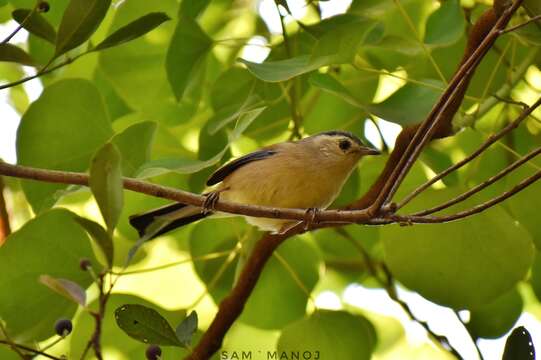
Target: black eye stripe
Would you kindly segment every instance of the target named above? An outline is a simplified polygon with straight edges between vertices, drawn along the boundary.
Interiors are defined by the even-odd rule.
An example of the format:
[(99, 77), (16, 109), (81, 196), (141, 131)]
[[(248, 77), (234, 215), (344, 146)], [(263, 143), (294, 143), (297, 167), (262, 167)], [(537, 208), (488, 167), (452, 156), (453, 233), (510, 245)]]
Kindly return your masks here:
[(340, 149), (345, 150), (349, 149), (351, 146), (351, 142), (348, 140), (344, 139), (339, 141), (339, 145)]

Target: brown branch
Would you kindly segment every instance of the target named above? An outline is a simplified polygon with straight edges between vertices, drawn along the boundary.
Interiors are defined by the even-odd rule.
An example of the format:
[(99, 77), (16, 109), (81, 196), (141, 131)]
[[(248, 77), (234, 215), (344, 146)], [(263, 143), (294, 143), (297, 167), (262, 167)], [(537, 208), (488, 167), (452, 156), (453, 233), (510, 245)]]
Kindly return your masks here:
[(495, 175), (458, 196), (444, 203), (437, 206), (414, 213), (413, 216), (423, 216), (431, 214), (442, 210), (452, 206), (467, 199), (502, 178), (541, 153), (541, 147), (534, 150), (529, 153), (505, 168)]
[(500, 203), (526, 188), (541, 178), (541, 171), (536, 172), (536, 173), (520, 182), (511, 189), (498, 196), (476, 206), (467, 210), (459, 212), (455, 214), (444, 216), (427, 216), (405, 215), (399, 215), (391, 214), (386, 216), (383, 220), (390, 220), (403, 223), (441, 223), (450, 222), (477, 214), (494, 206)]
[[(449, 136), (452, 132), (451, 120), (461, 103), (474, 70), (495, 40), (521, 2), (517, 0), (511, 9), (506, 9), (501, 18), (497, 18), (493, 10), (489, 10), (482, 15), (472, 29), (463, 60), (451, 83), (427, 119), (422, 123), (404, 129), (398, 139), (397, 144), (387, 163), (383, 172), (367, 194), (349, 208), (354, 209), (365, 208), (377, 200), (368, 210), (347, 211), (329, 210), (319, 212), (316, 221), (354, 222), (363, 223), (372, 222), (372, 214), (375, 208), (378, 212), (380, 207), (399, 184), (425, 143), (433, 139)], [(195, 348), (189, 359), (207, 359), (219, 349), (226, 333), (241, 313), (248, 298), (256, 284), (265, 264), (279, 245), (289, 237), (303, 231), (303, 226), (299, 225), (283, 235), (265, 235), (255, 246), (230, 294), (221, 303), (217, 313), (209, 328)], [(284, 219), (305, 220), (305, 209), (279, 209), (230, 203), (223, 201), (217, 201), (216, 210), (243, 215)], [(206, 198), (199, 195), (147, 183), (132, 179), (124, 179), (124, 188), (193, 205), (201, 206)], [(67, 175), (70, 180), (77, 180), (76, 184), (86, 185), (89, 177), (83, 174), (46, 171), (4, 164), (0, 164), (0, 174), (8, 170), (8, 175), (48, 181), (54, 178), (55, 182), (68, 183)], [(397, 215), (390, 215), (380, 221), (400, 221), (421, 220), (427, 222), (428, 217), (401, 217)], [(516, 187), (526, 188), (524, 181)], [(530, 183), (536, 180), (526, 179)]]
[(541, 15), (537, 15), (533, 17), (524, 22), (517, 25), (501, 31), (501, 34), (503, 34), (511, 32), (521, 28), (533, 22), (537, 22), (537, 21), (541, 20)]
[[(41, 169), (0, 162), (0, 175), (57, 183), (88, 186), (88, 175), (83, 173)], [(218, 200), (214, 206), (215, 210), (228, 213), (257, 217), (303, 221), (306, 217), (306, 209), (277, 208), (261, 206), (241, 204), (222, 200)], [(123, 185), (125, 189), (157, 197), (163, 198), (201, 207), (207, 197), (201, 195), (169, 187), (154, 184), (131, 178), (124, 178)], [(343, 210), (325, 210), (317, 213), (317, 221), (335, 221), (347, 223), (362, 223), (368, 221), (369, 217), (366, 211), (362, 210), (347, 211)]]
[(478, 149), (468, 156), (435, 176), (414, 190), (408, 195), (396, 206), (396, 210), (400, 209), (425, 190), (438, 181), (455, 171), (459, 169), (480, 155), (493, 144), (518, 127), (521, 122), (533, 113), (534, 110), (541, 106), (541, 97), (530, 107), (524, 109), (518, 117), (498, 132), (490, 136)]
[(5, 242), (6, 238), (10, 235), (11, 231), (10, 222), (5, 199), (4, 194), (5, 185), (1, 176), (0, 177), (0, 246)]
[(250, 256), (244, 266), (236, 283), (228, 296), (222, 300), (217, 313), (209, 328), (206, 331), (193, 351), (186, 359), (195, 360), (209, 359), (214, 353), (220, 349), (224, 336), (235, 321), (241, 314), (245, 304), (256, 284), (263, 270), (265, 264), (281, 243), (291, 236), (299, 233), (303, 230), (303, 225), (299, 225), (282, 235), (273, 235), (267, 234), (262, 237), (255, 246)]
[[(242, 271), (239, 280), (228, 297), (224, 299), (220, 305), (219, 310), (209, 328), (188, 359), (196, 360), (207, 359), (219, 349), (225, 335), (232, 324), (240, 314), (265, 264), (276, 247), (287, 238), (287, 234), (280, 236), (265, 235), (257, 244)], [(449, 136), (452, 130), (451, 121), (459, 107), (474, 69), (494, 41), (498, 34), (491, 31), (495, 24), (506, 24), (517, 5), (513, 9), (506, 17), (506, 21), (497, 21), (493, 10), (487, 11), (474, 26), (474, 31), (470, 34), (468, 46), (461, 67), (453, 79), (456, 83), (450, 86), (434, 109), (438, 109), (441, 104), (447, 104), (439, 113), (442, 120), (430, 138)], [(395, 149), (392, 153), (383, 171), (376, 182), (362, 199), (349, 208), (357, 209), (370, 207), (367, 216), (371, 218), (371, 210), (375, 208), (370, 204), (375, 204), (378, 210), (381, 205), (375, 201), (379, 198), (385, 200), (386, 196), (382, 191), (388, 179), (402, 159), (407, 160), (406, 150), (411, 141), (415, 136), (420, 137), (424, 131), (420, 124), (404, 129), (397, 140)], [(297, 226), (296, 231), (292, 230), (291, 234), (299, 233), (301, 226)], [(493, 34), (489, 41), (484, 37), (488, 34)], [(477, 58), (469, 56), (478, 53)], [(387, 182), (389, 190), (392, 183)], [(324, 221), (321, 217), (317, 216), (319, 221)], [(430, 117), (424, 123), (429, 123)], [(480, 47), (485, 51), (479, 51)], [(398, 178), (398, 172), (394, 177)]]
[(356, 209), (369, 208), (370, 213), (377, 213), (389, 196), (396, 190), (425, 144), (430, 140), (446, 137), (452, 134), (452, 120), (463, 99), (470, 80), (477, 66), (493, 44), (499, 34), (499, 30), (504, 28), (522, 1), (518, 0), (498, 18), (493, 9), (487, 10), (475, 23), (470, 32), (465, 53), (457, 71), (445, 91), (424, 122), (404, 128), (396, 140), (396, 145), (387, 162), (384, 169), (376, 181), (362, 198), (350, 205), (348, 209)]
[(61, 360), (61, 358), (57, 357), (54, 356), (42, 351), (40, 351), (24, 345), (16, 343), (10, 343), (9, 341), (3, 340), (0, 339), (0, 344), (4, 344), (17, 347), (17, 348), (31, 353), (35, 355), (40, 355), (47, 358), (55, 360)]

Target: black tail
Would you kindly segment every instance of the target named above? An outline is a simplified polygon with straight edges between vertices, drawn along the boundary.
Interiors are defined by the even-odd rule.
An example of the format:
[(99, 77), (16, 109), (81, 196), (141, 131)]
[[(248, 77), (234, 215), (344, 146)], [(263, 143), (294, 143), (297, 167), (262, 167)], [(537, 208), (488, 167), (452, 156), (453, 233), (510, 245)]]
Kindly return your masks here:
[(204, 218), (212, 214), (210, 213), (203, 214), (200, 209), (189, 205), (178, 203), (167, 205), (144, 213), (130, 216), (129, 219), (130, 224), (137, 230), (140, 237), (144, 236), (149, 226), (159, 217), (164, 217), (170, 214), (177, 212), (182, 209), (187, 209), (185, 216), (179, 213), (179, 217), (171, 216), (171, 221), (166, 225), (150, 237), (149, 240), (175, 229)]

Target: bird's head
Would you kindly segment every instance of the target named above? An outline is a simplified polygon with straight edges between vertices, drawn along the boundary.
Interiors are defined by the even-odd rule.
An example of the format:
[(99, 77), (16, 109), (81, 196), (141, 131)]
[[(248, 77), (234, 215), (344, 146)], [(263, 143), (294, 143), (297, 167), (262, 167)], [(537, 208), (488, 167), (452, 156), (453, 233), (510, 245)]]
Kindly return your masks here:
[(314, 135), (302, 140), (313, 144), (317, 147), (319, 152), (326, 156), (334, 159), (338, 161), (351, 161), (356, 162), (362, 157), (368, 155), (376, 155), (380, 154), (380, 151), (371, 147), (367, 146), (356, 136), (351, 133), (343, 131), (327, 131)]

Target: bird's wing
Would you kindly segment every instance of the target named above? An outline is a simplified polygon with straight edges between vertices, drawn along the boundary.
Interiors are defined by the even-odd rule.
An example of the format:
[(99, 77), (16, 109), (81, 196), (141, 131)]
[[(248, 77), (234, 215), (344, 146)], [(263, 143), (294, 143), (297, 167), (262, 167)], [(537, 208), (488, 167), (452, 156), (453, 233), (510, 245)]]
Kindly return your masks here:
[(260, 150), (250, 153), (232, 161), (226, 164), (214, 172), (209, 178), (206, 183), (207, 186), (211, 186), (216, 184), (222, 181), (229, 175), (236, 170), (245, 165), (251, 162), (261, 160), (273, 156), (278, 152), (276, 150), (266, 149), (264, 150)]

